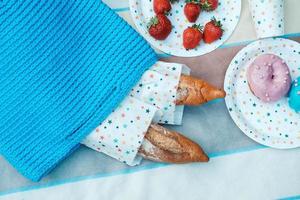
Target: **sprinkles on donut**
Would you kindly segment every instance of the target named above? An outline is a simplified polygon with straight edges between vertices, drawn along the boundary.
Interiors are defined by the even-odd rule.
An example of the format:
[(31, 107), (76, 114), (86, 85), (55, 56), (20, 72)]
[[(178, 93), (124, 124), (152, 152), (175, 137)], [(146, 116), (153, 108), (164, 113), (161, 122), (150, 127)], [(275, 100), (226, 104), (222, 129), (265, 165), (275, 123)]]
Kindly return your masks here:
[(291, 84), (291, 78), (289, 68), (285, 61), (277, 55), (271, 54), (264, 54), (257, 57), (250, 65), (247, 71), (247, 77), (249, 86), (253, 94), (257, 97), (264, 102), (274, 102), (280, 99), (286, 95), (289, 91)]
[(298, 79), (295, 79), (292, 85), (291, 89), (289, 93), (289, 106), (297, 112), (300, 112), (300, 77), (296, 78)]

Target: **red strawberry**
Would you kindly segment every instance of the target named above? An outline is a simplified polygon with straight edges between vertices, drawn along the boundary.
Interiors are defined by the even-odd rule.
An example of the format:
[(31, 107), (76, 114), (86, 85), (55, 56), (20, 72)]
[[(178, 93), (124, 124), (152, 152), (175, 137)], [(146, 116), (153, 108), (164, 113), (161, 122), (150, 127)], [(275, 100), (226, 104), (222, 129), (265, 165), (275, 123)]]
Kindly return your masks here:
[(171, 4), (170, 0), (154, 0), (153, 2), (154, 12), (157, 14), (164, 14), (168, 13), (171, 9)]
[(200, 14), (201, 10), (201, 8), (198, 0), (186, 0), (186, 4), (184, 8), (184, 11), (185, 15), (189, 22), (195, 22), (198, 18)]
[(166, 39), (171, 32), (172, 28), (172, 25), (170, 21), (166, 16), (162, 14), (159, 14), (155, 17), (151, 18), (150, 22), (148, 26), (149, 32), (151, 36), (158, 40), (162, 40)]
[(218, 6), (218, 0), (201, 0), (201, 6), (203, 10), (207, 11), (211, 11), (215, 10)]
[(183, 45), (187, 50), (189, 49), (193, 49), (197, 47), (202, 39), (202, 33), (201, 28), (203, 28), (199, 25), (193, 25), (192, 27), (188, 27), (188, 28), (184, 30), (183, 35)]
[(209, 43), (209, 44), (219, 39), (223, 35), (223, 31), (221, 22), (216, 20), (214, 17), (213, 17), (210, 22), (209, 22), (205, 25), (203, 37), (205, 43)]

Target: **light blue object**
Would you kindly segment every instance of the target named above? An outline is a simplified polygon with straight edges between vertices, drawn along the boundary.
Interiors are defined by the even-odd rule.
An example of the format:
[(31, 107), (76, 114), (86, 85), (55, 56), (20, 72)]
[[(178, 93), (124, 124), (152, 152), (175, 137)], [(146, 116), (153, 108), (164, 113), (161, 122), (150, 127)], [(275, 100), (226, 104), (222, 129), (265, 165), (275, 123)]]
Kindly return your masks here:
[(47, 174), (62, 160), (78, 147), (80, 141), (104, 120), (123, 99), (145, 71), (157, 61), (155, 53), (142, 37), (114, 12), (99, 0), (21, 0), (0, 0), (0, 153), (21, 173), (33, 181), (37, 181)]
[(296, 111), (296, 112), (300, 112), (300, 77), (298, 77), (292, 84), (289, 94), (289, 103), (290, 107)]

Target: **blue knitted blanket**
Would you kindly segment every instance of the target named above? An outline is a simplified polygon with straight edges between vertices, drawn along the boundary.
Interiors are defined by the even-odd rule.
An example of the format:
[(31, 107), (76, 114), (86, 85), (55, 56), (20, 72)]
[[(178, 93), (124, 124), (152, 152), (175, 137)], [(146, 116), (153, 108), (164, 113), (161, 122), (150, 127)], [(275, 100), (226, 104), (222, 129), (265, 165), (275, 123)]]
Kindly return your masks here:
[(37, 181), (47, 174), (62, 160), (77, 148), (81, 140), (103, 121), (128, 93), (139, 79), (145, 70), (154, 64), (157, 59), (155, 53), (140, 35), (108, 7), (99, 0), (0, 0), (0, 153), (21, 173), (33, 181)]

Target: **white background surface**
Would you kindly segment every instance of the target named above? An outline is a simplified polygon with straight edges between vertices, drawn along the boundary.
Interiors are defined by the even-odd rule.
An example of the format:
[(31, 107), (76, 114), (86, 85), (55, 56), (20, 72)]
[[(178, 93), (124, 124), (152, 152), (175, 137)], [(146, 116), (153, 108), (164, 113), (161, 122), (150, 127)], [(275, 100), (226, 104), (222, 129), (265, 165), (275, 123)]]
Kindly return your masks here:
[[(300, 175), (299, 171), (300, 161), (300, 149), (285, 151), (275, 150), (261, 147), (243, 135), (231, 120), (223, 102), (205, 105), (198, 108), (187, 108), (184, 119), (185, 126), (181, 132), (204, 130), (212, 136), (199, 140), (196, 136), (191, 137), (201, 143), (212, 158), (211, 162), (207, 164), (180, 165), (163, 165), (146, 162), (139, 168), (129, 168), (103, 155), (84, 148), (76, 152), (40, 183), (32, 183), (21, 176), (0, 156), (0, 199), (81, 199), (184, 199), (270, 199), (300, 195)], [(240, 21), (237, 28), (231, 38), (227, 41), (226, 46), (232, 46), (233, 44), (256, 39), (253, 25), (246, 0), (242, 0), (242, 12)], [(286, 34), (300, 35), (300, 11), (300, 0), (285, 0), (285, 19)], [(127, 21), (132, 24), (128, 8), (128, 0), (104, 0)]]
[(300, 159), (290, 159), (300, 156), (300, 149), (292, 150), (288, 152), (271, 149), (262, 149), (249, 152), (214, 158), (208, 164), (180, 165), (175, 165), (158, 168), (135, 173), (115, 176), (91, 179), (37, 190), (14, 194), (9, 196), (3, 197), (3, 200), (39, 200), (42, 198), (43, 200), (88, 199), (128, 199), (132, 200), (149, 199), (182, 199), (186, 200), (213, 199), (241, 199), (245, 200), (262, 199), (277, 199), (283, 197), (299, 194), (300, 186), (300, 174), (297, 168), (300, 164)]

